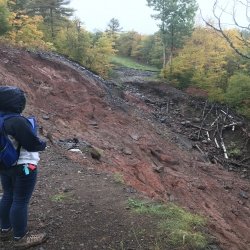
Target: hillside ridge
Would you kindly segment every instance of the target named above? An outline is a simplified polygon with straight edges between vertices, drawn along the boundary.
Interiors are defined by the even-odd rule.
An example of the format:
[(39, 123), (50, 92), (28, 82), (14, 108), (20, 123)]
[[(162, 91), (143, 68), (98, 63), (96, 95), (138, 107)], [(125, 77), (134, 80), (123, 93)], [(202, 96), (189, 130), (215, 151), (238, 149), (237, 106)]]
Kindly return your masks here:
[[(131, 237), (131, 224), (136, 219), (132, 218), (127, 223), (118, 219), (129, 217), (125, 202), (127, 196), (142, 195), (158, 201), (175, 202), (189, 210), (207, 217), (210, 232), (216, 240), (216, 248), (244, 250), (250, 247), (249, 230), (250, 226), (249, 179), (242, 173), (227, 170), (218, 162), (211, 163), (205, 155), (195, 145), (185, 134), (188, 130), (186, 115), (190, 113), (190, 99), (188, 95), (165, 84), (140, 81), (123, 80), (127, 85), (121, 90), (115, 81), (106, 82), (75, 63), (70, 66), (70, 61), (52, 54), (48, 57), (43, 54), (1, 46), (0, 51), (0, 81), (2, 85), (12, 85), (21, 87), (27, 93), (28, 105), (25, 114), (37, 115), (40, 126), (40, 133), (49, 140), (49, 147), (41, 156), (40, 177), (31, 212), (31, 226), (50, 231), (51, 239), (43, 247), (47, 249), (105, 249), (120, 249), (120, 238), (126, 249), (153, 249), (147, 236), (152, 234), (147, 232), (139, 245), (135, 237)], [(112, 178), (116, 173), (127, 183), (125, 187), (113, 183)], [(138, 217), (137, 229), (144, 220)], [(53, 201), (52, 197), (57, 197), (59, 201)], [(163, 99), (168, 102), (162, 105)], [(123, 229), (118, 230), (120, 223)], [(91, 186), (95, 190), (91, 193)], [(103, 180), (98, 184), (99, 178)], [(120, 210), (120, 214), (115, 214)]]

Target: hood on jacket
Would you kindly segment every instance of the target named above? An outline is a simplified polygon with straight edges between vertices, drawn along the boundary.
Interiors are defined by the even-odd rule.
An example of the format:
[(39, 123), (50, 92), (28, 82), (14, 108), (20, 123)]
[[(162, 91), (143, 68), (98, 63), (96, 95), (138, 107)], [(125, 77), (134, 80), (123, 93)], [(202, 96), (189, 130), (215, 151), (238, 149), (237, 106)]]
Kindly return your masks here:
[(20, 113), (24, 110), (26, 102), (25, 94), (24, 93), (20, 88), (12, 86), (0, 86), (0, 110), (4, 112), (9, 112)]

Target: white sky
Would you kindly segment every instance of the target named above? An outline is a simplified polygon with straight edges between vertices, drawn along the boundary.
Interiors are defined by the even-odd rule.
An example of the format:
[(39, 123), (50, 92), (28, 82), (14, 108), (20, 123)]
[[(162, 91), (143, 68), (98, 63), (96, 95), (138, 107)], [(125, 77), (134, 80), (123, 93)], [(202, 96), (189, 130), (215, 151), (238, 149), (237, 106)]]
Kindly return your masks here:
[[(158, 30), (157, 23), (151, 16), (153, 14), (153, 10), (147, 6), (147, 0), (71, 0), (70, 6), (76, 10), (75, 15), (77, 17), (82, 21), (84, 26), (87, 30), (92, 32), (98, 30), (103, 31), (106, 29), (109, 22), (113, 17), (119, 20), (120, 25), (123, 29), (123, 31), (136, 31), (142, 34), (152, 34)], [(212, 17), (212, 8), (214, 0), (197, 0), (198, 5), (201, 9), (203, 16), (206, 18)], [(232, 0), (219, 0), (222, 1), (232, 2)], [(197, 18), (198, 22), (201, 19)]]

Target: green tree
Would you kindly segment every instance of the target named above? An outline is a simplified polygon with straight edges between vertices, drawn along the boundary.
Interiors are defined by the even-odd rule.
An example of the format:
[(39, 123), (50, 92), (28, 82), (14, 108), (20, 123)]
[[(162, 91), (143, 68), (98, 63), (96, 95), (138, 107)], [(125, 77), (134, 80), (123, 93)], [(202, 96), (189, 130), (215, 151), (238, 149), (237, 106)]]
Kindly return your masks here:
[[(140, 35), (138, 36), (137, 36), (132, 45), (131, 57), (132, 57), (137, 61), (143, 63), (149, 64), (149, 52), (152, 48), (151, 45), (152, 45), (149, 41), (149, 36), (144, 35)], [(148, 44), (147, 42), (148, 40)]]
[(41, 15), (44, 19), (44, 21), (45, 25), (49, 27), (50, 33), (50, 39), (53, 41), (55, 38), (58, 31), (67, 24), (68, 20), (67, 18), (72, 17), (74, 10), (71, 8), (66, 7), (70, 4), (70, 0), (29, 0), (29, 1), (26, 6), (26, 10), (29, 15)]
[[(153, 65), (161, 69), (163, 61), (162, 54), (162, 50), (163, 48), (160, 35), (159, 36), (159, 32), (158, 32), (154, 34), (154, 35), (147, 38), (143, 45), (143, 47), (142, 49), (145, 51), (143, 52), (144, 56), (147, 56), (148, 60), (148, 64)], [(144, 50), (144, 45), (148, 49)]]
[(8, 0), (7, 2), (9, 10), (12, 12), (20, 12), (24, 13), (26, 9), (27, 4), (29, 0)]
[(120, 55), (129, 57), (131, 56), (133, 51), (135, 50), (135, 46), (137, 46), (137, 42), (135, 41), (139, 41), (141, 35), (138, 33), (134, 31), (131, 31), (120, 34), (120, 35), (117, 41), (117, 48), (118, 52)]
[(235, 107), (240, 112), (249, 117), (250, 117), (250, 76), (239, 72), (230, 77), (230, 78), (228, 82), (228, 86), (225, 97), (226, 101), (227, 102), (231, 105)]
[(109, 21), (108, 26), (105, 32), (106, 32), (108, 36), (112, 39), (113, 44), (113, 48), (116, 49), (117, 45), (117, 40), (119, 36), (119, 34), (122, 30), (122, 27), (121, 27), (118, 19), (114, 18), (113, 18)]
[(133, 37), (133, 40), (131, 44), (131, 54), (130, 56), (139, 61), (141, 61), (142, 54), (141, 51), (142, 46), (142, 42), (144, 38), (141, 34), (137, 33), (135, 33)]
[(111, 36), (115, 35), (117, 33), (122, 31), (122, 27), (121, 27), (118, 19), (114, 18), (113, 18), (109, 21), (108, 26), (106, 30), (107, 33), (111, 34)]
[(103, 33), (103, 34), (99, 39), (95, 41), (89, 49), (88, 54), (88, 55), (84, 64), (89, 68), (104, 77), (106, 77), (111, 69), (110, 58), (113, 54), (114, 55), (115, 51), (112, 46), (112, 40), (105, 34), (107, 33)]
[(150, 54), (150, 53), (153, 48), (154, 44), (154, 40), (153, 35), (149, 35), (151, 36), (146, 36), (142, 39), (141, 44), (140, 52), (141, 54), (141, 61), (147, 64), (150, 64), (150, 59), (151, 61)]
[(0, 3), (0, 35), (2, 35), (7, 32), (9, 28), (9, 24), (8, 20), (9, 12), (6, 5), (6, 1), (1, 0)]
[(82, 64), (85, 64), (85, 62), (88, 52), (88, 50), (91, 46), (91, 40), (89, 32), (85, 31), (81, 26), (81, 23), (79, 19), (76, 19), (70, 22), (69, 22), (67, 26), (63, 28), (58, 32), (55, 40), (55, 44), (57, 51), (68, 56), (72, 59)]
[[(91, 33), (92, 44), (96, 44), (98, 41), (102, 36), (108, 34), (99, 30), (98, 29), (95, 33)], [(111, 39), (109, 35), (108, 37)]]
[[(193, 29), (194, 23), (194, 19), (197, 8), (196, 1), (194, 0), (147, 0), (148, 6), (154, 8), (152, 9), (158, 13), (154, 15), (153, 14), (153, 18), (160, 21), (159, 25), (162, 44), (163, 46), (163, 68), (165, 68), (167, 61), (172, 69), (172, 60), (175, 50), (183, 45), (184, 38), (191, 35)], [(168, 52), (168, 59), (167, 56), (167, 50)]]

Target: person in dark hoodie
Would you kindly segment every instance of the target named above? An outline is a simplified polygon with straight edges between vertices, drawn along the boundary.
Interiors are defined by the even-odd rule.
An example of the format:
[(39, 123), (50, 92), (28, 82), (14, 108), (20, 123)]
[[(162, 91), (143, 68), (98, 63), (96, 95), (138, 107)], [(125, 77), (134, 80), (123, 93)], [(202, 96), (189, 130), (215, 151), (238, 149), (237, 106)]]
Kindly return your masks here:
[[(39, 151), (43, 151), (46, 147), (46, 142), (39, 139), (34, 131), (30, 122), (23, 116), (16, 115), (4, 120), (4, 130), (11, 140), (14, 146), (20, 151), (19, 158), (15, 166), (11, 166), (10, 168), (1, 170), (1, 165), (0, 168), (0, 174), (3, 193), (0, 203), (0, 240), (7, 240), (14, 236), (14, 246), (17, 248), (27, 248), (44, 242), (47, 234), (43, 233), (33, 235), (27, 230), (28, 212), (28, 206), (36, 183), (37, 173), (37, 165), (39, 161)], [(19, 88), (11, 86), (0, 86), (0, 115), (11, 114), (21, 114), (25, 107), (26, 101), (24, 92)]]

